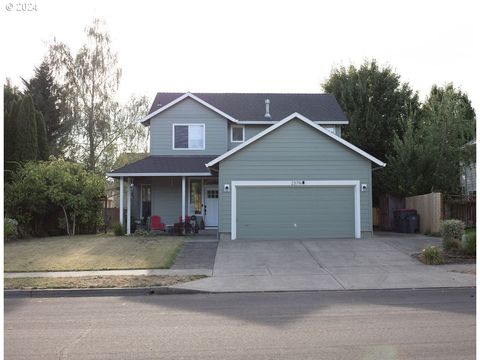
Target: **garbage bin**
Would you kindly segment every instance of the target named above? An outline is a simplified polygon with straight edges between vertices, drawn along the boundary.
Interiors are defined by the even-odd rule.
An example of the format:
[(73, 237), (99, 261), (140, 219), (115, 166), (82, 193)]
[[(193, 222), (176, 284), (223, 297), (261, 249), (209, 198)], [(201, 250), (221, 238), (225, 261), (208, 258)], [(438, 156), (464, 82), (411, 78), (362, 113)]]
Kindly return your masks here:
[(418, 226), (418, 217), (416, 209), (398, 209), (394, 211), (394, 230), (398, 232), (407, 233), (414, 233)]
[(419, 215), (417, 214), (413, 215), (411, 215), (406, 218), (407, 224), (407, 233), (415, 233), (418, 229), (419, 231)]

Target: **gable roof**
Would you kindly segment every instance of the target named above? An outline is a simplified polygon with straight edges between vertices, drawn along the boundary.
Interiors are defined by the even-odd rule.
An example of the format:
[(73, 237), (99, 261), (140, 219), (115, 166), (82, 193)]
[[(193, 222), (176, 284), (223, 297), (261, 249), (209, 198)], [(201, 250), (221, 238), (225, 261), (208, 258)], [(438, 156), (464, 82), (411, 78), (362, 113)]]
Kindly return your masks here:
[(298, 113), (294, 113), (278, 122), (241, 144), (206, 164), (209, 168), (232, 155), (271, 132), (290, 121), (293, 119), (298, 119), (343, 145), (374, 163), (383, 167), (387, 164), (383, 162), (362, 150), (342, 138), (335, 135), (312, 121), (306, 117)]
[[(177, 93), (163, 92), (157, 94), (147, 116), (139, 121), (145, 123), (154, 116), (187, 98), (191, 98), (223, 116), (232, 122), (246, 122), (275, 123), (292, 113), (301, 111), (306, 116), (316, 122), (334, 124), (348, 124), (348, 120), (332, 94), (264, 93)], [(270, 99), (270, 118), (265, 118), (265, 99)]]

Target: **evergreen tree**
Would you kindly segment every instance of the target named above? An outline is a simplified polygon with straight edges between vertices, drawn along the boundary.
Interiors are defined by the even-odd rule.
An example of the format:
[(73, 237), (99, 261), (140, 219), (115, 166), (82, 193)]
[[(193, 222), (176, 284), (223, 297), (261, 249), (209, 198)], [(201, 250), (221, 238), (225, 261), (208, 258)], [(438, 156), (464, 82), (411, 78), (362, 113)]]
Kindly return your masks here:
[(25, 93), (31, 95), (36, 109), (42, 113), (46, 129), (47, 149), (48, 154), (58, 155), (63, 153), (63, 140), (68, 134), (70, 129), (66, 122), (62, 120), (61, 112), (59, 109), (61, 93), (59, 88), (55, 84), (51, 68), (46, 58), (37, 69), (35, 67), (34, 77), (28, 81), (23, 80), (26, 89)]
[(16, 121), (15, 147), (13, 156), (14, 160), (21, 162), (37, 159), (38, 148), (37, 133), (37, 126), (35, 116), (35, 110), (32, 97), (29, 95), (23, 97), (18, 113)]
[(46, 128), (43, 116), (41, 112), (37, 111), (36, 112), (36, 116), (35, 114), (37, 129), (37, 136), (38, 150), (38, 154), (37, 156), (38, 160), (47, 160), (49, 156), (47, 139), (47, 135)]
[(16, 134), (16, 122), (21, 102), (21, 100), (17, 100), (10, 104), (9, 108), (6, 107), (4, 114), (4, 152), (5, 168), (11, 168), (8, 165), (9, 162), (14, 161), (14, 157)]

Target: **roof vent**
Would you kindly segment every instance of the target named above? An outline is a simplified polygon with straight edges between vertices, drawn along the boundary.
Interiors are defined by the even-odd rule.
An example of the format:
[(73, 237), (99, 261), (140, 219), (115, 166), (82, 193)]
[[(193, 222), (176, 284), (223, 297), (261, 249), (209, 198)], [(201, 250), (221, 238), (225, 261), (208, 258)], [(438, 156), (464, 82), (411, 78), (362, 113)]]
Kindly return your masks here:
[(267, 118), (271, 118), (271, 116), (269, 112), (270, 99), (269, 101), (269, 99), (265, 99), (265, 105), (266, 109), (265, 112), (266, 110), (264, 117)]

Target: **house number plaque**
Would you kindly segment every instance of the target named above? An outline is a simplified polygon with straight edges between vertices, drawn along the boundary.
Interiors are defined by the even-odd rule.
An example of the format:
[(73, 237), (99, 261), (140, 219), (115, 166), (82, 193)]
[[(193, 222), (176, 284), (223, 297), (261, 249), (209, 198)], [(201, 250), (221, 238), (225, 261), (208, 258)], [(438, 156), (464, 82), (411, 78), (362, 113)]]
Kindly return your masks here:
[(291, 185), (294, 186), (305, 185), (305, 180), (292, 180)]

